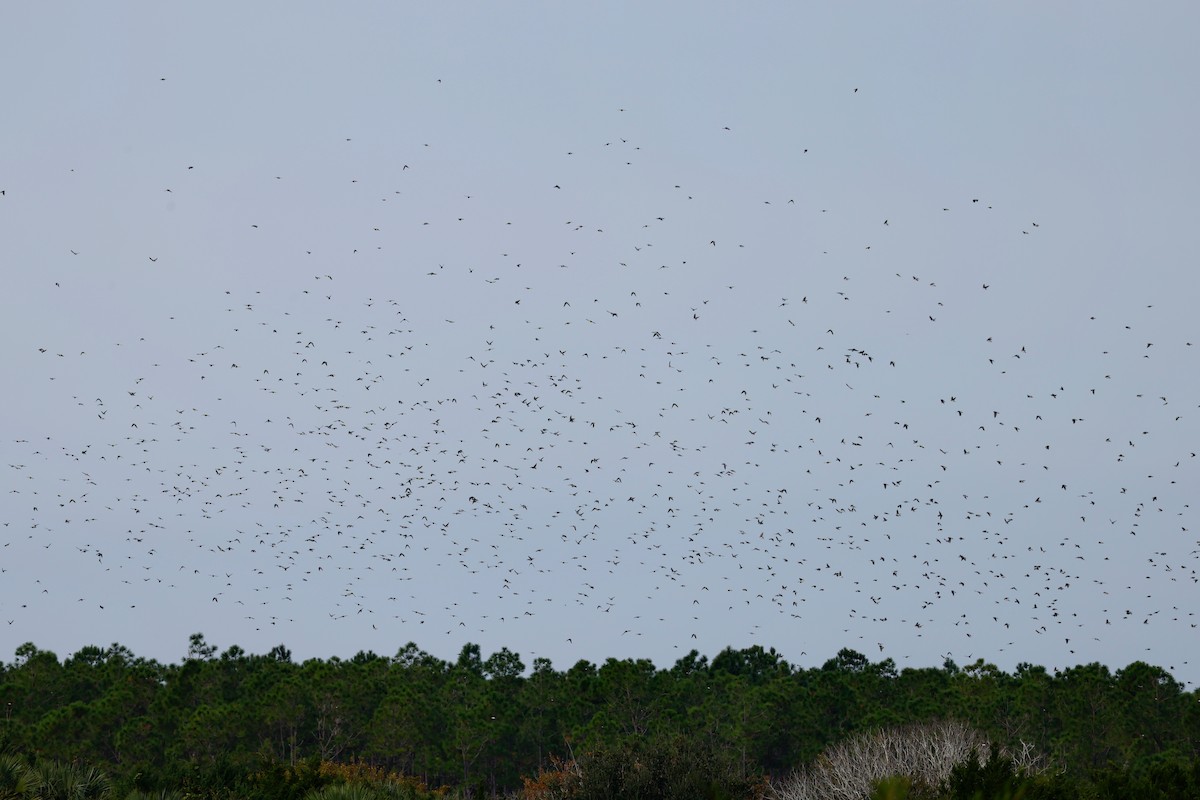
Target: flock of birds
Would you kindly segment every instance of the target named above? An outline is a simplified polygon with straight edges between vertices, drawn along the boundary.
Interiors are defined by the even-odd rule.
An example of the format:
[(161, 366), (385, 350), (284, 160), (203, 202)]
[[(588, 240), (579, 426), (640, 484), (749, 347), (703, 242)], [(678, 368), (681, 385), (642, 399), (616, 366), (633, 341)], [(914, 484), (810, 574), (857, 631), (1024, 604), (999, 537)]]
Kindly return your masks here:
[[(562, 176), (507, 189), (458, 185), (439, 172), (448, 157), (427, 146), (369, 173), (349, 171), (318, 187), (293, 174), (250, 176), (250, 195), (274, 198), (261, 217), (245, 206), (216, 217), (214, 240), (191, 255), (153, 249), (111, 299), (97, 330), (64, 321), (97, 296), (88, 273), (112, 257), (64, 235), (42, 295), (47, 322), (20, 345), (37, 353), (19, 388), (44, 415), (5, 422), (1, 631), (50, 629), (69, 614), (104, 632), (187, 624), (294, 645), (302, 630), (386, 650), (396, 644), (483, 641), (553, 656), (704, 650), (757, 641), (801, 663), (850, 645), (906, 663), (938, 663), (930, 654), (1069, 663), (1156, 657), (1145, 642), (1195, 637), (1198, 547), (1189, 496), (1197, 484), (1197, 401), (1184, 376), (1198, 367), (1192, 343), (1144, 301), (1093, 315), (1054, 296), (1034, 302), (1018, 261), (1034, 262), (1051, 222), (1020, 219), (982, 194), (875, 214), (823, 204), (812, 188), (761, 196), (716, 191), (704, 175), (685, 182), (639, 146), (632, 123), (627, 135), (562, 148), (541, 166)], [(177, 218), (206, 206), (218, 165), (180, 161), (155, 190)], [(739, 148), (736, 128), (713, 130), (713, 150)], [(1000, 254), (964, 267), (967, 240)], [(23, 203), (11, 185), (2, 203)], [(328, 147), (357, 148), (353, 135)]]

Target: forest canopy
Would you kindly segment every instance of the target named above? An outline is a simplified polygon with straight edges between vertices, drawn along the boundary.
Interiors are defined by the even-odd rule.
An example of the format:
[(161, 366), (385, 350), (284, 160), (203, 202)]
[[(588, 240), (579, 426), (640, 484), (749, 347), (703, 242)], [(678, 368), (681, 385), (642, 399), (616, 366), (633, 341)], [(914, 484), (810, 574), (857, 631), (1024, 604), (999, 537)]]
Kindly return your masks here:
[(453, 662), (437, 658), (410, 642), (389, 657), (371, 653), (296, 662), (285, 645), (254, 655), (235, 645), (223, 651), (195, 633), (181, 663), (165, 664), (137, 656), (122, 645), (85, 647), (65, 660), (30, 643), (17, 648), (13, 661), (0, 666), (0, 749), (29, 763), (85, 764), (100, 769), (123, 794), (187, 789), (192, 794), (253, 793), (246, 788), (268, 776), (295, 795), (353, 775), (391, 776), (425, 792), (438, 787), (473, 796), (537, 791), (610, 762), (688, 764), (686, 775), (709, 774), (729, 792), (750, 792), (804, 769), (832, 747), (867, 732), (956, 719), (1003, 753), (1034, 753), (1052, 774), (1087, 785), (1145, 775), (1165, 764), (1192, 770), (1200, 758), (1200, 693), (1190, 692), (1162, 668), (1138, 661), (1115, 671), (1097, 662), (1054, 672), (1026, 663), (1009, 674), (982, 660), (961, 668), (949, 660), (940, 668), (897, 668), (890, 658), (878, 662), (845, 648), (818, 668), (796, 669), (771, 648), (725, 649), (710, 659), (694, 651), (667, 668), (637, 659), (579, 662), (562, 671), (540, 657), (528, 666), (507, 647), (487, 655), (468, 643)]

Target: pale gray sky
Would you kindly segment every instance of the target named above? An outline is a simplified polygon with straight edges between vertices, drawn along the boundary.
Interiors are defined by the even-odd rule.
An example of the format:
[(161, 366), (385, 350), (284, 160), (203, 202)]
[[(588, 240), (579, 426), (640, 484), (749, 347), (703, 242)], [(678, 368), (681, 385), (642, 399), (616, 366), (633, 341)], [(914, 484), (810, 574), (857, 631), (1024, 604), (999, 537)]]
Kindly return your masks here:
[(190, 8), (149, 3), (6, 4), (0, 15), (4, 110), (0, 141), (0, 261), (5, 273), (0, 364), (10, 379), (0, 458), (0, 654), (28, 640), (64, 655), (113, 640), (164, 661), (182, 658), (191, 632), (261, 652), (282, 641), (301, 657), (393, 652), (409, 640), (448, 659), (468, 640), (556, 663), (643, 655), (666, 667), (689, 650), (772, 645), (798, 665), (819, 664), (845, 646), (910, 667), (983, 658), (999, 665), (1153, 662), (1196, 680), (1198, 403), (1193, 230), (1197, 216), (1196, 8), (1193, 3), (663, 4), (414, 4), (212, 3)]

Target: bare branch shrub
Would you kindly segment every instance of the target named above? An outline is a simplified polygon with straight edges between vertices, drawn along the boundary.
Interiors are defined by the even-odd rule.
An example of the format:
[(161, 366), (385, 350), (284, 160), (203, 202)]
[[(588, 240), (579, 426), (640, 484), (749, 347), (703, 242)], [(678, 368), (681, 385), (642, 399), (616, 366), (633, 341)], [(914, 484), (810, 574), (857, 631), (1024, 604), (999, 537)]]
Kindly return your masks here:
[[(865, 800), (870, 797), (874, 785), (883, 779), (900, 776), (910, 778), (918, 795), (933, 793), (949, 776), (951, 769), (968, 758), (973, 750), (982, 765), (989, 753), (990, 743), (981, 732), (954, 719), (864, 732), (827, 748), (814, 763), (783, 780), (771, 782), (769, 794), (772, 800)], [(1043, 765), (1031, 746), (1025, 744), (1015, 753), (1001, 751), (1012, 759), (1018, 768), (1031, 773), (1041, 771)]]

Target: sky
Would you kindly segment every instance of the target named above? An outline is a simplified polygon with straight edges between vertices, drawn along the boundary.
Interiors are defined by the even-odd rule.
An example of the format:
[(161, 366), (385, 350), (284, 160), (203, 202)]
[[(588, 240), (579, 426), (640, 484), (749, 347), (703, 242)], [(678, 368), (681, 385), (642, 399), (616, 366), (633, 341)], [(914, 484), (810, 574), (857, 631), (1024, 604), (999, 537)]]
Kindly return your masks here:
[(902, 668), (985, 661), (1001, 666), (1153, 663), (1196, 683), (1200, 397), (1195, 271), (1197, 8), (1193, 3), (489, 4), (157, 3), (8, 3), (0, 13), (4, 121), (0, 126), (0, 367), (9, 378), (0, 430), (0, 660), (27, 641), (62, 655), (117, 642), (146, 657), (176, 663), (197, 631), (218, 647), (263, 652), (282, 642), (299, 658), (394, 653), (408, 641), (449, 660), (468, 642), (568, 668), (580, 659), (647, 658), (664, 668), (688, 653), (763, 645), (800, 667), (819, 666), (845, 646)]

